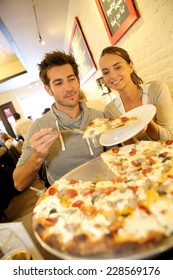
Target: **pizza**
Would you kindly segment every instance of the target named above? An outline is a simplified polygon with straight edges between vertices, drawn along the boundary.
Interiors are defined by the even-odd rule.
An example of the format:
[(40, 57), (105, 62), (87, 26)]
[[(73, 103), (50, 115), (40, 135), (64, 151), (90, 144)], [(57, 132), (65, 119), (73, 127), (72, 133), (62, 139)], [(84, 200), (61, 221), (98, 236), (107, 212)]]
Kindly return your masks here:
[(83, 138), (88, 139), (86, 138), (90, 138), (93, 136), (99, 135), (106, 131), (106, 130), (111, 129), (117, 128), (122, 126), (131, 124), (135, 122), (139, 121), (138, 117), (134, 117), (118, 116), (120, 117), (108, 118), (97, 118), (95, 119), (91, 122), (89, 124), (86, 128), (83, 135)]
[(104, 256), (108, 254), (115, 255), (127, 254), (128, 251), (133, 253), (143, 247), (146, 250), (148, 244), (156, 244), (173, 233), (173, 140), (164, 142), (146, 141), (124, 147), (115, 147), (101, 154), (101, 156), (108, 168), (112, 170), (114, 176), (108, 180), (86, 181), (61, 178), (51, 185), (39, 199), (33, 211), (33, 230), (47, 245), (59, 252), (75, 256), (89, 258), (95, 256)]

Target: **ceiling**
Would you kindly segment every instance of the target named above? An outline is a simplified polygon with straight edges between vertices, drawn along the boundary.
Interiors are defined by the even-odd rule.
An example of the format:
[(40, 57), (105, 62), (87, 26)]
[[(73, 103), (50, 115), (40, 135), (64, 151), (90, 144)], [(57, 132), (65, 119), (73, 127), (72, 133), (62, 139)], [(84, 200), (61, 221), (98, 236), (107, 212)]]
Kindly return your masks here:
[[(0, 93), (16, 89), (27, 85), (34, 84), (39, 78), (37, 65), (43, 58), (45, 53), (56, 49), (63, 50), (64, 46), (64, 37), (66, 26), (69, 2), (69, 0), (0, 0), (0, 18), (5, 29), (5, 33), (1, 24), (0, 28)], [(43, 45), (39, 43), (39, 33), (40, 31), (41, 38), (45, 44)], [(11, 70), (11, 65), (13, 65), (13, 70)], [(22, 76), (18, 74), (23, 73)], [(6, 76), (11, 76), (12, 78), (10, 78)], [(5, 76), (7, 72), (9, 74)]]

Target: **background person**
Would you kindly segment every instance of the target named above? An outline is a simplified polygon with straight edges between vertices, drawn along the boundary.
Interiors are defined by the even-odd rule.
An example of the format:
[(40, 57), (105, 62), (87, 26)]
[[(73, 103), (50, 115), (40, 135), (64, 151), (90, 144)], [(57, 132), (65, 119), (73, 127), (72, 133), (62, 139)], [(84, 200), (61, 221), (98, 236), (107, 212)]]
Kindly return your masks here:
[(102, 145), (95, 147), (93, 142), (87, 139), (83, 139), (82, 134), (68, 132), (64, 133), (60, 133), (61, 130), (70, 129), (79, 129), (83, 131), (91, 121), (98, 117), (104, 117), (103, 112), (87, 107), (85, 102), (79, 102), (80, 84), (79, 79), (78, 66), (73, 56), (60, 51), (54, 51), (54, 52), (46, 54), (44, 59), (39, 65), (40, 77), (48, 94), (53, 97), (55, 102), (51, 107), (50, 111), (32, 123), (26, 137), (22, 151), (22, 154), (19, 160), (13, 175), (16, 188), (21, 191), (28, 187), (36, 178), (41, 167), (44, 166), (49, 184), (51, 184), (56, 180), (71, 170), (80, 165), (98, 156), (103, 150)]
[(6, 218), (4, 212), (7, 208), (11, 201), (13, 197), (21, 193), (19, 192), (18, 192), (14, 186), (13, 176), (13, 172), (14, 170), (19, 157), (19, 155), (16, 151), (16, 153), (10, 149), (15, 148), (14, 146), (12, 146), (8, 149), (4, 144), (4, 143), (0, 141), (0, 222), (5, 221), (7, 221), (4, 217)]
[(139, 106), (146, 104), (152, 104), (156, 106), (156, 114), (152, 121), (147, 125), (145, 132), (141, 132), (134, 138), (132, 142), (136, 142), (136, 140), (164, 140), (173, 139), (173, 106), (171, 96), (167, 85), (163, 82), (157, 81), (153, 81), (145, 85), (142, 80), (136, 73), (132, 62), (127, 51), (123, 49), (118, 47), (111, 46), (104, 49), (101, 54), (99, 62), (103, 77), (107, 86), (114, 90), (118, 91), (119, 95), (111, 102), (105, 107), (104, 113), (106, 117), (110, 117), (119, 116)]
[(27, 118), (32, 121), (33, 121), (33, 120), (32, 116), (28, 116)]
[(13, 116), (16, 122), (14, 126), (14, 130), (16, 135), (20, 138), (21, 136), (24, 140), (26, 137), (26, 135), (29, 128), (32, 122), (30, 119), (26, 118), (21, 118), (21, 115), (17, 112), (13, 114)]
[(17, 145), (17, 141), (8, 134), (6, 133), (2, 133), (1, 135), (0, 133), (0, 137), (3, 142), (8, 149), (12, 146), (16, 146)]
[(42, 111), (42, 115), (43, 115), (50, 111), (50, 108), (45, 108), (43, 112)]

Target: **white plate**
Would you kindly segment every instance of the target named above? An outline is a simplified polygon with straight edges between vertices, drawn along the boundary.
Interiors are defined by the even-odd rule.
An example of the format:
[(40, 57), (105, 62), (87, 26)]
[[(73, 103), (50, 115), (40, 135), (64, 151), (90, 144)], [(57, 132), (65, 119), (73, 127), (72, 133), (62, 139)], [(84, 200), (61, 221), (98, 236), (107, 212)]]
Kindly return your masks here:
[(110, 146), (118, 144), (123, 142), (129, 139), (137, 134), (144, 129), (147, 124), (152, 120), (156, 112), (156, 108), (155, 106), (151, 104), (146, 104), (148, 105), (143, 105), (132, 110), (123, 115), (123, 116), (130, 117), (137, 117), (141, 120), (139, 122), (131, 123), (132, 124), (122, 126), (118, 128), (108, 130), (101, 135), (99, 141), (102, 146)]
[(21, 222), (11, 222), (9, 223), (0, 223), (0, 229), (8, 228), (12, 230), (16, 235), (20, 237), (30, 252), (32, 257), (32, 260), (43, 260), (43, 258), (42, 256), (34, 244), (30, 237), (25, 228)]

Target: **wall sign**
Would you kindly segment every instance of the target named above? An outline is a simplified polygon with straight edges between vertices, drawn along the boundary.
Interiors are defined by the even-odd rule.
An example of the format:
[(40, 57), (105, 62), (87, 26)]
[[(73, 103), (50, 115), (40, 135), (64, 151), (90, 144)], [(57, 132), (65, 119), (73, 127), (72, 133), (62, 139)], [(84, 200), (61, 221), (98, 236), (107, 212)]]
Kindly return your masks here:
[(80, 82), (82, 86), (96, 71), (96, 69), (97, 69), (86, 41), (80, 25), (77, 17), (75, 17), (75, 19), (72, 33), (69, 46), (69, 53), (71, 53), (74, 57), (79, 67), (79, 72)]
[(136, 9), (134, 5), (134, 1), (128, 0), (96, 0), (96, 3), (101, 16), (107, 32), (111, 43), (113, 45), (118, 41), (139, 17), (139, 14)]

